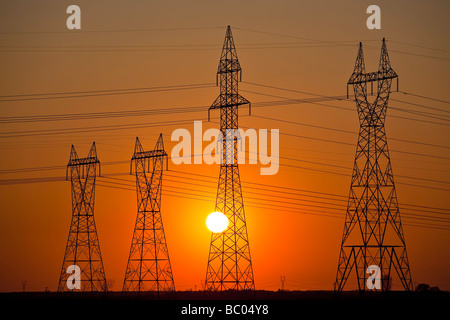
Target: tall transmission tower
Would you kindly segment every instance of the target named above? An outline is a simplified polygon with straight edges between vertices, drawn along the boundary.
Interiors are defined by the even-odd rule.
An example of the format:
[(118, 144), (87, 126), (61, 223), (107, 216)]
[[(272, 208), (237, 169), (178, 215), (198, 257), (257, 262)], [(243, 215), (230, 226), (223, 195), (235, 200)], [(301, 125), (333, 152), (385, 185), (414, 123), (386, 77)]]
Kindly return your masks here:
[(80, 275), (81, 291), (102, 291), (106, 290), (106, 280), (94, 216), (95, 181), (96, 181), (97, 168), (100, 176), (100, 162), (97, 157), (96, 147), (94, 142), (87, 157), (85, 158), (79, 158), (73, 145), (71, 148), (70, 159), (66, 171), (66, 180), (70, 175), (72, 199), (72, 218), (58, 287), (58, 291), (70, 291), (67, 286), (67, 279), (72, 275), (66, 271), (69, 266), (74, 265), (80, 268)]
[[(353, 85), (360, 126), (359, 135), (351, 183), (346, 216), (335, 285), (335, 290), (340, 292), (344, 288), (351, 272), (355, 270), (358, 289), (362, 291), (367, 289), (366, 284), (369, 274), (366, 269), (372, 265), (377, 266), (381, 272), (380, 279), (385, 280), (396, 274), (405, 290), (412, 290), (412, 282), (402, 225), (385, 131), (385, 120), (392, 80), (399, 77), (390, 65), (385, 39), (383, 39), (378, 72), (366, 73), (363, 54), (362, 44), (360, 43), (354, 70), (347, 85)], [(374, 102), (370, 103), (367, 98), (367, 84), (377, 82), (377, 94)], [(383, 284), (381, 290), (385, 290), (390, 287)]]
[(217, 73), (220, 83), (220, 94), (209, 109), (220, 109), (220, 131), (222, 135), (223, 147), (216, 201), (215, 210), (224, 213), (230, 221), (226, 230), (220, 233), (212, 233), (205, 283), (205, 289), (213, 291), (232, 290), (254, 290), (254, 280), (246, 222), (239, 174), (237, 141), (240, 137), (233, 133), (238, 127), (238, 106), (251, 103), (238, 93), (238, 82), (242, 74), (233, 39), (230, 26), (228, 26)]
[(155, 147), (153, 151), (144, 151), (142, 145), (137, 137), (136, 140), (134, 154), (131, 160), (130, 171), (131, 175), (134, 162), (136, 180), (137, 196), (137, 203), (138, 211), (126, 271), (123, 287), (123, 291), (141, 292), (146, 291), (163, 292), (174, 291), (175, 289), (172, 271), (163, 225), (161, 213), (161, 203), (162, 179), (164, 158), (168, 159), (164, 148), (162, 134), (160, 134)]

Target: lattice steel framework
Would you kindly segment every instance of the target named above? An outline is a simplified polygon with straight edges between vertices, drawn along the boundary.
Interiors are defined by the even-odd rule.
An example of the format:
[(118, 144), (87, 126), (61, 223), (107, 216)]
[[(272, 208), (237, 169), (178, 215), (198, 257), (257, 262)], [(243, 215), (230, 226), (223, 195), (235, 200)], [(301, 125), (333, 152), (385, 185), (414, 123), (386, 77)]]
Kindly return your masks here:
[[(381, 290), (388, 290), (391, 277), (396, 275), (405, 290), (412, 290), (412, 281), (402, 226), (385, 130), (385, 121), (392, 80), (399, 77), (390, 65), (385, 39), (383, 39), (378, 72), (366, 73), (363, 54), (362, 44), (360, 43), (354, 70), (347, 84), (353, 86), (360, 126), (358, 142), (353, 170), (342, 242), (335, 285), (335, 290), (340, 291), (344, 288), (351, 272), (355, 270), (358, 289), (362, 291), (367, 290), (366, 282), (370, 274), (366, 273), (367, 266), (374, 265), (379, 267), (381, 272), (382, 286)], [(369, 103), (367, 96), (367, 84), (377, 82), (377, 94), (373, 103)]]
[[(164, 159), (165, 157), (167, 162), (167, 154), (164, 149), (162, 134), (158, 138), (154, 151), (144, 151), (138, 137), (136, 141), (134, 154), (131, 160), (130, 171), (131, 175), (134, 162), (136, 180), (137, 196), (137, 203), (138, 211), (126, 271), (123, 287), (123, 291), (143, 292), (141, 291), (165, 292), (174, 291), (175, 289), (173, 277), (166, 240), (161, 213), (161, 203), (162, 181)], [(151, 172), (150, 177), (146, 174)]]
[(73, 145), (71, 148), (70, 158), (66, 172), (66, 180), (70, 175), (72, 199), (72, 218), (58, 287), (58, 291), (70, 291), (66, 284), (67, 278), (72, 275), (66, 272), (69, 265), (75, 265), (79, 267), (81, 271), (81, 287), (80, 291), (103, 291), (107, 289), (105, 275), (94, 216), (95, 181), (96, 181), (97, 168), (100, 176), (100, 162), (97, 157), (96, 147), (94, 141), (87, 158), (79, 158)]
[(238, 130), (238, 106), (251, 103), (238, 93), (238, 82), (242, 73), (235, 47), (230, 26), (228, 26), (217, 73), (220, 83), (220, 94), (209, 109), (220, 109), (220, 129), (223, 141), (223, 148), (216, 201), (215, 210), (224, 213), (229, 219), (228, 229), (221, 233), (212, 233), (206, 276), (205, 289), (214, 291), (231, 290), (254, 290), (254, 280), (243, 200), (237, 159), (238, 155), (237, 142), (240, 136), (234, 135), (233, 130)]

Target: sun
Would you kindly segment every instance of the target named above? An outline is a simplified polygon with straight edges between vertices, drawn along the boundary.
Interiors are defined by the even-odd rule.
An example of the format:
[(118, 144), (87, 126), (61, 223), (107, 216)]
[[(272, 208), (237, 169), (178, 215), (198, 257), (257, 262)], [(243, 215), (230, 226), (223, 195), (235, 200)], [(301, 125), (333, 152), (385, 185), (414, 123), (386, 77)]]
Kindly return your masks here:
[(224, 231), (225, 231), (228, 226), (229, 221), (226, 215), (220, 212), (214, 212), (210, 214), (209, 214), (206, 220), (206, 224), (209, 230), (214, 233), (220, 233)]

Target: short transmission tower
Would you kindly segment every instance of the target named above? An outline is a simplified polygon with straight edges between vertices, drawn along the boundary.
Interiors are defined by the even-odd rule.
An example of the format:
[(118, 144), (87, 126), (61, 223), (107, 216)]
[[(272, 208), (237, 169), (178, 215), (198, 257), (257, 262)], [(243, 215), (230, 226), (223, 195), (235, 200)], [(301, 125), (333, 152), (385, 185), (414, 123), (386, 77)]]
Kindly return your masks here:
[(167, 154), (164, 149), (162, 134), (158, 138), (154, 151), (144, 151), (142, 146), (138, 138), (136, 138), (135, 150), (131, 162), (130, 173), (132, 174), (133, 163), (135, 170), (137, 194), (137, 202), (138, 210), (123, 287), (123, 291), (141, 292), (145, 291), (164, 292), (175, 290), (173, 277), (163, 225), (161, 213), (161, 202), (162, 180), (164, 157), (167, 162)]
[(229, 225), (223, 233), (212, 233), (205, 285), (205, 289), (214, 291), (221, 290), (254, 290), (254, 281), (248, 236), (237, 160), (238, 154), (237, 144), (238, 136), (232, 133), (238, 129), (238, 105), (251, 104), (238, 93), (238, 76), (242, 75), (230, 27), (228, 25), (217, 74), (220, 79), (220, 94), (209, 109), (220, 109), (220, 127), (223, 143), (223, 147), (215, 210), (221, 212), (229, 218)]
[(72, 198), (72, 218), (58, 287), (58, 291), (71, 291), (76, 289), (69, 290), (67, 286), (67, 279), (73, 274), (66, 271), (69, 266), (74, 265), (80, 268), (80, 275), (81, 291), (102, 291), (106, 290), (106, 281), (100, 248), (94, 217), (94, 208), (95, 186), (97, 168), (100, 176), (100, 162), (97, 157), (96, 147), (94, 141), (87, 158), (79, 158), (73, 145), (72, 145), (70, 157), (66, 172), (66, 180), (70, 174)]
[[(385, 41), (383, 38), (379, 67), (377, 72), (366, 73), (361, 42), (354, 70), (348, 82), (353, 87), (360, 125), (359, 135), (350, 189), (345, 223), (335, 286), (335, 290), (342, 291), (351, 273), (354, 269), (359, 290), (366, 290), (367, 279), (371, 274), (367, 273), (367, 268), (372, 265), (377, 266), (381, 272), (380, 279), (389, 279), (395, 272), (405, 290), (412, 290), (412, 281), (399, 209), (385, 131), (385, 120), (392, 80), (399, 77), (391, 67)], [(367, 97), (367, 84), (377, 82), (377, 95), (373, 103), (369, 103)], [(386, 290), (389, 286), (382, 285), (380, 290)]]

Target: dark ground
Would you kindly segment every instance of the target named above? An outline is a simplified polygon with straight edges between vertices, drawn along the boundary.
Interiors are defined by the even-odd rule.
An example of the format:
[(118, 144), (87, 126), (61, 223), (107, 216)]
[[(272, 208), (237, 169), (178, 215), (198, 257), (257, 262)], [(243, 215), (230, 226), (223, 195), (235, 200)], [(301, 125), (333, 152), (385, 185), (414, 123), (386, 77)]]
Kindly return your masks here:
[[(120, 292), (90, 293), (23, 292), (0, 293), (0, 303), (4, 312), (9, 309), (19, 311), (22, 316), (28, 314), (34, 317), (40, 314), (47, 315), (59, 315), (61, 309), (67, 312), (63, 314), (79, 316), (89, 315), (88, 319), (99, 316), (105, 317), (109, 314), (116, 316), (125, 315), (129, 318), (134, 313), (140, 314), (144, 312), (151, 319), (271, 319), (312, 319), (353, 317), (362, 318), (383, 317), (391, 320), (394, 316), (404, 320), (407, 316), (416, 318), (418, 314), (430, 319), (441, 317), (447, 318), (450, 305), (450, 292), (441, 291), (437, 292), (368, 292), (346, 291), (338, 294), (332, 291), (267, 291), (259, 290), (246, 292), (224, 292), (182, 291), (166, 294), (143, 293), (139, 295), (133, 294), (124, 294)], [(211, 316), (207, 314), (192, 314), (200, 307), (215, 307), (215, 313)], [(226, 312), (234, 307), (234, 314)], [(182, 313), (190, 308), (191, 314)], [(268, 312), (263, 314), (263, 309)]]

